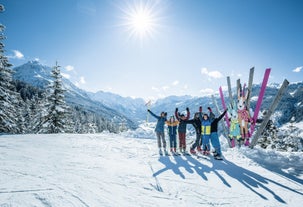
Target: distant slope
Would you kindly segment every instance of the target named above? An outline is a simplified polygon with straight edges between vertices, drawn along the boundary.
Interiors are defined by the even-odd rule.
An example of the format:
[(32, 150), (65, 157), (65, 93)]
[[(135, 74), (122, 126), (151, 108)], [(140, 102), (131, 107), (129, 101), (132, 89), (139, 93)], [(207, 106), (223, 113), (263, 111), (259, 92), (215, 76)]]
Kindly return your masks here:
[[(103, 114), (109, 119), (113, 117), (123, 117), (131, 125), (137, 125), (138, 122), (146, 120), (147, 110), (144, 100), (139, 98), (135, 99), (128, 97), (123, 97), (114, 93), (100, 91), (95, 93), (87, 92), (78, 88), (68, 80), (64, 78), (64, 85), (67, 90), (66, 97), (68, 103), (75, 105), (80, 105), (97, 113)], [(281, 125), (290, 121), (293, 116), (296, 122), (303, 121), (303, 82), (299, 82), (297, 83), (291, 83), (288, 87), (272, 118), (277, 124)], [(200, 105), (203, 107), (203, 111), (206, 112), (208, 106), (215, 108), (210, 96), (193, 97), (188, 95), (189, 96), (171, 96), (156, 100), (151, 106), (151, 110), (159, 115), (161, 111), (166, 111), (169, 115), (173, 115), (176, 107), (178, 107), (180, 112), (185, 111), (186, 107), (189, 107), (192, 115), (197, 112)], [(31, 61), (23, 65), (15, 68), (16, 72), (13, 77), (39, 87), (44, 87), (50, 79), (50, 72), (51, 68), (43, 65), (36, 61)], [(268, 109), (279, 89), (279, 84), (269, 84), (266, 89), (264, 98), (261, 109), (264, 110)], [(251, 98), (251, 108), (254, 109), (260, 89), (260, 84), (254, 84), (252, 89)], [(221, 101), (217, 93), (215, 97), (220, 109), (222, 110)], [(226, 103), (229, 104), (229, 100), (227, 92), (224, 92)], [(236, 95), (236, 89), (233, 87), (234, 100), (237, 100)]]
[(134, 98), (127, 97), (123, 97), (119, 95), (108, 92), (99, 91), (95, 93), (88, 92), (89, 97), (93, 100), (97, 101), (105, 105), (114, 109), (125, 116), (129, 117), (133, 120), (137, 121), (141, 121), (145, 119), (146, 117), (146, 111), (145, 102), (143, 99), (139, 98), (134, 99)]
[[(80, 89), (67, 79), (63, 78), (63, 84), (65, 91), (66, 89), (65, 95), (67, 104), (74, 106), (78, 106), (88, 111), (93, 112), (101, 116), (107, 120), (110, 120), (115, 123), (119, 123), (123, 122), (127, 126), (131, 128), (136, 128), (136, 123), (128, 117), (118, 112), (114, 109), (104, 105), (100, 102), (92, 100), (88, 95), (86, 91)], [(14, 79), (22, 81), (33, 86), (45, 89), (49, 84), (52, 79), (51, 76), (51, 72), (52, 68), (48, 66), (43, 65), (37, 61), (30, 61), (26, 63), (13, 69), (15, 72), (13, 76)]]
[[(286, 123), (290, 121), (293, 116), (296, 122), (299, 122), (303, 120), (303, 82), (298, 82), (296, 83), (291, 83), (284, 94), (281, 101), (272, 117), (277, 124), (281, 125)], [(180, 111), (185, 111), (186, 107), (189, 107), (192, 115), (191, 116), (192, 118), (194, 113), (198, 111), (199, 106), (202, 106), (203, 112), (207, 112), (207, 107), (209, 106), (213, 108), (215, 107), (212, 100), (209, 96), (200, 97), (184, 96), (171, 96), (158, 100), (151, 106), (151, 110), (159, 114), (162, 110), (168, 112), (168, 115), (173, 115), (176, 107), (178, 107)], [(277, 93), (279, 89), (280, 85), (278, 84), (270, 84), (266, 89), (264, 98), (262, 104), (261, 110), (267, 110), (271, 104)], [(260, 84), (254, 84), (252, 90), (251, 97), (251, 108), (254, 110), (256, 104), (260, 89)], [(223, 111), (221, 100), (218, 94), (216, 94), (215, 97), (221, 111)], [(237, 101), (236, 89), (233, 87), (233, 100)], [(229, 97), (227, 92), (224, 93), (226, 104), (229, 104)]]

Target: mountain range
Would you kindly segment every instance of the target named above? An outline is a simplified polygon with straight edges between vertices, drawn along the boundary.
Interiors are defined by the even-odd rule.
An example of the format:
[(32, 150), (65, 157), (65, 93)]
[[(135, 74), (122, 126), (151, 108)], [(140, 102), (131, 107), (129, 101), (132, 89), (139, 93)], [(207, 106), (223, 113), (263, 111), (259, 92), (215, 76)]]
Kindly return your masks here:
[[(129, 128), (136, 128), (136, 126), (147, 118), (147, 108), (143, 99), (139, 98), (122, 97), (122, 96), (108, 92), (100, 91), (94, 93), (85, 91), (79, 88), (66, 78), (63, 78), (63, 84), (66, 91), (66, 102), (71, 105), (81, 106), (83, 108), (93, 112), (97, 113), (110, 120), (117, 119), (115, 120), (126, 122)], [(288, 87), (272, 118), (279, 126), (290, 121), (291, 120), (298, 122), (303, 120), (303, 82), (298, 82), (296, 83), (291, 83)], [(157, 114), (163, 111), (167, 112), (169, 116), (174, 114), (175, 108), (179, 108), (179, 111), (185, 111), (186, 107), (190, 108), (192, 114), (198, 111), (199, 106), (203, 106), (203, 112), (209, 106), (214, 108), (215, 106), (210, 96), (196, 97), (187, 95), (185, 96), (171, 96), (155, 101), (150, 107), (151, 110)], [(13, 78), (39, 88), (46, 88), (51, 79), (51, 67), (43, 65), (37, 61), (30, 61), (22, 65), (14, 68), (14, 73)], [(264, 110), (268, 109), (279, 89), (280, 85), (278, 84), (269, 84), (266, 89), (266, 90), (261, 109)], [(260, 84), (254, 84), (251, 93), (251, 108), (254, 109), (260, 88)], [(218, 95), (215, 95), (215, 99), (221, 109), (221, 101)], [(234, 95), (236, 95), (236, 88), (232, 89)], [(227, 102), (228, 98), (227, 91), (225, 95)]]

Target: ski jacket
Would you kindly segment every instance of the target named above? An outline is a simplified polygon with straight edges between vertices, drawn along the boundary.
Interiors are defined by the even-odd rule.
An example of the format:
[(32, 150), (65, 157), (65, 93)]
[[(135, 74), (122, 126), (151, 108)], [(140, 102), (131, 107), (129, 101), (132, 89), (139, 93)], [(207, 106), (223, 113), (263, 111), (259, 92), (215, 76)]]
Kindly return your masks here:
[(213, 132), (217, 132), (218, 130), (218, 122), (223, 118), (227, 111), (225, 110), (219, 117), (211, 119), (213, 118), (211, 117), (215, 117), (216, 116), (212, 113), (214, 112), (210, 112), (211, 122), (211, 133)]
[(168, 127), (168, 134), (173, 136), (177, 134), (177, 126), (178, 128), (179, 121), (175, 120), (177, 121), (172, 122), (168, 121), (166, 121), (166, 123)]
[(199, 118), (197, 119), (185, 120), (184, 122), (188, 124), (192, 124), (195, 129), (196, 133), (197, 134), (201, 134), (201, 122)]
[(207, 120), (204, 120), (202, 113), (201, 111), (199, 114), (199, 118), (201, 122), (201, 135), (210, 135), (211, 133), (211, 122), (209, 116)]
[(178, 113), (176, 110), (175, 115), (175, 116), (179, 122), (178, 131), (178, 132), (185, 133), (186, 133), (186, 123), (185, 121), (189, 119), (190, 115), (190, 113), (191, 112), (187, 111), (187, 115), (185, 119), (184, 120), (180, 118)]
[(207, 120), (203, 120), (201, 123), (201, 135), (210, 135), (211, 133), (211, 122), (208, 118)]
[(150, 114), (158, 120), (156, 125), (155, 132), (163, 132), (164, 134), (164, 126), (167, 119), (166, 120), (166, 116), (164, 117), (158, 116), (153, 113), (154, 112), (148, 111)]

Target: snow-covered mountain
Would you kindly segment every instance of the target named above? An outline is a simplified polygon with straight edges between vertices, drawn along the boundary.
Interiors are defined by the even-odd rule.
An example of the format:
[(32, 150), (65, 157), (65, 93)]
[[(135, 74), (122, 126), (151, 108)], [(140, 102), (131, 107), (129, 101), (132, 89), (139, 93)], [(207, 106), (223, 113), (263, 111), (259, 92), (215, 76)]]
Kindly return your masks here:
[[(24, 82), (36, 87), (41, 88), (46, 88), (52, 79), (51, 74), (51, 72), (52, 68), (48, 66), (44, 65), (42, 65), (39, 61), (33, 60), (35, 61), (30, 61), (20, 66), (14, 68), (15, 73), (13, 74), (13, 78)], [(67, 79), (63, 77), (62, 79), (64, 84), (63, 84), (65, 91), (66, 89), (69, 95), (77, 96), (81, 96), (84, 98), (89, 98), (86, 92), (83, 90), (75, 86), (72, 82)]]
[(139, 98), (123, 97), (119, 95), (113, 93), (107, 92), (99, 91), (95, 93), (89, 92), (88, 93), (88, 94), (92, 100), (98, 101), (107, 106), (114, 109), (120, 113), (128, 117), (129, 117), (133, 118), (131, 119), (137, 121), (141, 121), (145, 119), (146, 117), (146, 111), (145, 102), (143, 99)]
[[(135, 99), (128, 97), (123, 97), (114, 93), (100, 91), (95, 93), (87, 92), (77, 87), (67, 79), (63, 78), (65, 87), (67, 91), (66, 99), (69, 103), (81, 105), (81, 106), (92, 109), (97, 112), (103, 112), (107, 117), (111, 117), (114, 114), (120, 114), (120, 116), (126, 117), (136, 122), (145, 120), (147, 115), (146, 111), (147, 109), (144, 100), (139, 98)], [(303, 82), (290, 83), (284, 95), (273, 116), (275, 122), (280, 125), (284, 124), (290, 121), (294, 117), (295, 122), (299, 122), (303, 120)], [(210, 96), (197, 97), (187, 96), (169, 96), (154, 102), (151, 106), (151, 110), (158, 114), (162, 111), (168, 112), (168, 115), (173, 115), (176, 107), (178, 107), (180, 112), (185, 111), (186, 107), (190, 108), (192, 114), (198, 111), (199, 105), (203, 106), (203, 112), (209, 106), (213, 108), (215, 107)], [(22, 80), (35, 86), (42, 87), (46, 85), (50, 79), (50, 67), (41, 65), (38, 61), (31, 61), (23, 65), (15, 68), (14, 79)], [(261, 109), (264, 110), (268, 109), (279, 89), (280, 85), (278, 84), (269, 84), (266, 89), (264, 98)], [(254, 84), (252, 90), (251, 97), (251, 108), (254, 109), (260, 89), (260, 84)], [(217, 94), (215, 98), (221, 110), (221, 100)], [(225, 94), (226, 103), (229, 101), (227, 91)], [(236, 101), (236, 88), (233, 89), (234, 98)]]
[[(92, 100), (87, 93), (87, 92), (75, 86), (72, 82), (67, 79), (63, 77), (63, 86), (66, 91), (65, 96), (67, 104), (74, 106), (76, 106), (88, 111), (93, 112), (101, 116), (107, 120), (117, 123), (121, 122), (125, 123), (128, 127), (132, 128), (136, 127), (136, 123), (128, 117), (120, 113), (114, 109), (105, 105), (100, 102)], [(51, 72), (52, 68), (48, 66), (43, 65), (37, 61), (30, 61), (25, 64), (14, 68), (14, 72), (13, 79), (19, 80), (36, 87), (44, 89), (47, 87), (52, 79), (51, 76)]]
[[(277, 124), (280, 125), (287, 123), (293, 118), (295, 122), (299, 122), (303, 120), (303, 82), (298, 82), (296, 83), (290, 83), (288, 87), (276, 109), (272, 117)], [(157, 113), (164, 111), (168, 112), (168, 115), (173, 114), (176, 107), (178, 107), (180, 111), (185, 111), (186, 107), (189, 107), (192, 115), (197, 112), (200, 105), (203, 107), (203, 111), (206, 111), (208, 106), (215, 108), (215, 106), (210, 96), (199, 97), (185, 96), (170, 96), (163, 99), (160, 99), (151, 106), (151, 110)], [(277, 84), (269, 84), (265, 91), (265, 95), (263, 99), (261, 110), (267, 110), (270, 106), (278, 91), (281, 85)], [(251, 97), (251, 108), (254, 110), (256, 104), (260, 89), (260, 84), (254, 84), (252, 90)], [(215, 95), (215, 99), (221, 111), (223, 111), (221, 101), (218, 94)], [(226, 91), (224, 94), (227, 105), (229, 101), (228, 93)], [(237, 100), (236, 95), (236, 90), (234, 87), (233, 92), (234, 96), (234, 100)]]

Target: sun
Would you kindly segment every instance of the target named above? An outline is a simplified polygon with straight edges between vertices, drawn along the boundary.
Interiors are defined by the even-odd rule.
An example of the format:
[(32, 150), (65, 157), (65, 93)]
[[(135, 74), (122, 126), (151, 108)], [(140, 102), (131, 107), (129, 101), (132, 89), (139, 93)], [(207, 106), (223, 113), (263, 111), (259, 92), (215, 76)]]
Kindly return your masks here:
[(142, 36), (149, 35), (152, 31), (154, 27), (154, 20), (152, 14), (147, 10), (143, 10), (141, 7), (140, 10), (137, 11), (130, 16), (129, 23), (130, 29), (135, 33), (140, 36)]
[(123, 18), (122, 16), (123, 21), (122, 25), (126, 30), (130, 38), (140, 40), (141, 42), (146, 39), (154, 38), (155, 35), (158, 31), (160, 27), (160, 13), (161, 9), (159, 9), (159, 1), (147, 1), (140, 0), (138, 1), (133, 1), (126, 5), (124, 9), (122, 9), (123, 13)]

